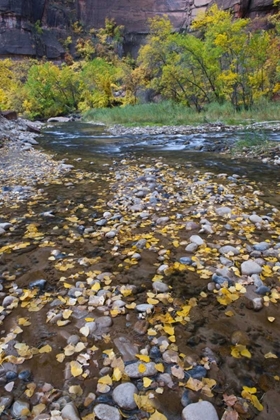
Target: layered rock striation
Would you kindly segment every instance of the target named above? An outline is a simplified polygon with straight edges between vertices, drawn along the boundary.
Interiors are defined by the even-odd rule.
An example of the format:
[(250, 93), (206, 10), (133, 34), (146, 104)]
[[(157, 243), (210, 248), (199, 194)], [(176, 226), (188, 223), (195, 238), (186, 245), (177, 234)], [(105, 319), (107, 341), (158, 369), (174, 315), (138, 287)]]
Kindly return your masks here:
[[(99, 28), (104, 26), (105, 18), (114, 18), (117, 24), (124, 25), (126, 30), (128, 43), (132, 40), (137, 43), (137, 39), (148, 32), (148, 19), (158, 15), (167, 14), (176, 30), (188, 27), (192, 20), (200, 11), (204, 11), (214, 1), (208, 0), (83, 0), (0, 0), (0, 57), (20, 56), (40, 57), (45, 56), (49, 59), (61, 59), (65, 53), (61, 40), (71, 33), (71, 29), (74, 22), (81, 22), (85, 28)], [(225, 9), (233, 9), (237, 16), (253, 17), (270, 13), (273, 9), (273, 0), (217, 0), (218, 5)]]

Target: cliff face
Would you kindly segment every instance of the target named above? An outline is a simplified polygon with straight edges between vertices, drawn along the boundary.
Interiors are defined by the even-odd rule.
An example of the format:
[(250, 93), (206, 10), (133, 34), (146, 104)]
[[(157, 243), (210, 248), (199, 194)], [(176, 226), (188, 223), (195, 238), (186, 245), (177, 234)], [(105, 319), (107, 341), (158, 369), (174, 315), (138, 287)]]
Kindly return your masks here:
[[(99, 28), (103, 26), (106, 17), (115, 19), (117, 23), (124, 25), (128, 36), (128, 41), (147, 32), (147, 19), (156, 15), (167, 14), (176, 29), (187, 27), (198, 12), (206, 9), (214, 1), (208, 0), (0, 0), (0, 57), (11, 56), (45, 56), (51, 59), (58, 59), (63, 56), (64, 50), (59, 40), (68, 35), (73, 22), (81, 22), (88, 28)], [(222, 9), (233, 9), (238, 17), (253, 17), (269, 13), (273, 8), (273, 0), (215, 0)]]

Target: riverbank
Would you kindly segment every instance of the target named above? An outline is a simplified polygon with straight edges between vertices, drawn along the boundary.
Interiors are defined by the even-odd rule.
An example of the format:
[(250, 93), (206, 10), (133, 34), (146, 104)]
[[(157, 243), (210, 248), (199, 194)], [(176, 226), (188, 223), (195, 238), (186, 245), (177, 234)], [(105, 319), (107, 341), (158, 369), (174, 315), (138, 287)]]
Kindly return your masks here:
[(43, 124), (38, 122), (34, 123), (27, 120), (21, 119), (10, 121), (0, 116), (0, 204), (16, 202), (23, 200), (38, 192), (38, 184), (46, 184), (57, 178), (70, 169), (70, 165), (66, 165), (62, 162), (55, 161), (52, 157), (41, 151), (34, 148), (39, 144), (36, 139), (40, 134)]

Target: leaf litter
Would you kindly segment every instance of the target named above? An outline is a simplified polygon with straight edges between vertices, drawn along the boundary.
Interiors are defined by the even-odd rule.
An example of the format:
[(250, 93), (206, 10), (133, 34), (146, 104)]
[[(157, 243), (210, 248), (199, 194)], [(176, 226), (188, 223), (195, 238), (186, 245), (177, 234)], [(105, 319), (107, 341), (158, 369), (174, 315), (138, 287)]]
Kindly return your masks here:
[[(74, 401), (83, 419), (93, 415), (92, 407), (101, 395), (109, 396), (117, 385), (129, 381), (138, 385), (134, 398), (140, 414), (152, 419), (168, 419), (167, 389), (176, 389), (177, 396), (172, 406), (177, 406), (184, 390), (192, 391), (194, 400), (209, 398), (226, 420), (236, 419), (246, 413), (246, 418), (253, 418), (256, 411), (262, 411), (262, 394), (279, 386), (274, 372), (279, 363), (275, 334), (279, 320), (279, 226), (279, 211), (261, 200), (255, 192), (255, 185), (242, 179), (229, 183), (226, 175), (187, 171), (179, 165), (175, 168), (160, 160), (142, 163), (132, 159), (116, 162), (116, 167), (100, 174), (75, 171), (54, 183), (61, 188), (68, 184), (82, 190), (97, 184), (94, 198), (77, 205), (74, 196), (49, 204), (45, 196), (38, 195), (16, 209), (12, 219), (7, 212), (4, 217), (12, 226), (8, 234), (1, 237), (0, 252), (7, 263), (2, 275), (4, 295), (0, 317), (4, 333), (0, 342), (1, 365), (12, 364), (16, 373), (14, 384), (7, 393), (17, 395), (17, 389), (22, 389), (34, 417), (43, 412), (50, 413), (61, 392), (68, 392), (69, 398)], [(30, 287), (29, 275), (22, 269), (14, 269), (11, 259), (26, 260), (35, 253), (42, 253), (44, 264), (40, 270), (47, 279), (48, 287)], [(246, 372), (237, 386), (226, 387), (227, 361), (231, 357), (239, 359), (241, 364), (235, 369)], [(41, 357), (47, 357), (52, 368), (60, 372), (54, 385), (47, 374), (43, 379), (35, 368)], [(243, 318), (239, 307), (245, 308), (246, 317), (257, 317), (265, 311), (269, 331), (259, 329), (257, 323)], [(258, 274), (244, 272), (243, 263), (252, 260), (261, 266)], [(231, 334), (238, 330), (250, 337), (248, 342), (231, 343)], [(126, 364), (138, 360), (137, 381), (126, 373)], [(35, 209), (50, 206), (55, 216), (47, 222)], [(262, 360), (263, 374), (254, 372), (253, 365)], [(116, 343), (119, 338), (128, 340), (126, 348)], [(23, 371), (29, 372), (28, 380), (21, 380)], [(256, 223), (252, 214), (264, 215)], [(220, 249), (227, 246), (234, 247), (222, 253)], [(10, 408), (4, 406), (2, 412), (8, 415)], [(90, 390), (83, 382), (90, 379)], [(154, 371), (148, 377), (150, 363)], [(221, 390), (231, 394), (221, 397)], [(257, 287), (265, 287), (259, 295)], [(108, 368), (106, 375), (98, 373)], [(36, 393), (36, 405), (31, 399)], [(36, 331), (40, 341), (35, 343)], [(257, 251), (260, 242), (262, 247), (263, 251)]]

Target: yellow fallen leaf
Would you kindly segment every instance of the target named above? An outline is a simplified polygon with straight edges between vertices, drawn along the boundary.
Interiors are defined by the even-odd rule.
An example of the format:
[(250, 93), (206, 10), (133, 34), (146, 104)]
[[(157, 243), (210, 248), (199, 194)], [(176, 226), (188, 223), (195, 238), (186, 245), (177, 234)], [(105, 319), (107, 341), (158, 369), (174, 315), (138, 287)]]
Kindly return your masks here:
[(226, 311), (225, 314), (226, 316), (230, 317), (234, 316), (234, 313), (231, 311)]
[(165, 416), (161, 413), (156, 410), (150, 417), (150, 420), (168, 420), (166, 416)]
[(194, 391), (198, 391), (203, 388), (204, 384), (200, 381), (196, 379), (190, 377), (187, 382), (185, 386), (190, 389)]
[(36, 417), (36, 416), (40, 416), (38, 415), (40, 414), (45, 410), (46, 406), (45, 404), (41, 403), (39, 404), (38, 404), (34, 406), (33, 405), (32, 411), (32, 415)]
[(69, 387), (69, 392), (70, 394), (74, 394), (78, 396), (81, 396), (83, 393), (83, 391), (80, 385), (74, 385)]
[(66, 356), (62, 353), (60, 353), (56, 355), (56, 360), (60, 363), (62, 363), (64, 361), (65, 357)]
[(149, 413), (153, 413), (155, 410), (153, 403), (153, 400), (149, 399), (149, 397), (145, 395), (140, 395), (134, 394), (134, 400), (138, 407), (138, 408), (143, 410)]
[(147, 363), (150, 362), (150, 357), (148, 355), (136, 354), (135, 356), (140, 360)]
[(164, 365), (161, 363), (157, 363), (159, 364), (155, 364), (155, 366), (156, 370), (160, 372), (164, 372)]
[(115, 381), (120, 381), (120, 380), (122, 377), (122, 371), (117, 367), (115, 368), (114, 369), (112, 379)]
[(271, 321), (271, 323), (275, 321), (275, 317), (269, 317), (267, 318), (270, 323)]
[(39, 353), (50, 353), (52, 351), (52, 347), (51, 346), (47, 344), (47, 345), (44, 346), (39, 349)]
[(108, 375), (105, 376), (100, 378), (99, 377), (98, 383), (105, 385), (112, 385), (112, 380), (110, 376)]
[(80, 363), (76, 361), (71, 361), (70, 364), (71, 372), (72, 376), (76, 377), (82, 374), (83, 373), (83, 369)]
[(278, 358), (277, 355), (276, 355), (271, 352), (269, 352), (264, 355), (264, 356), (266, 359), (269, 358)]
[(155, 305), (159, 303), (159, 300), (158, 299), (148, 298), (147, 301), (148, 304)]
[(149, 378), (148, 377), (144, 377), (143, 380), (143, 386), (146, 388), (150, 386), (153, 381)]
[(88, 326), (86, 324), (84, 327), (80, 328), (79, 332), (86, 337), (88, 336), (90, 331)]
[(27, 326), (31, 325), (31, 322), (26, 318), (19, 318), (18, 320), (18, 324), (22, 326)]
[(140, 373), (144, 373), (146, 370), (146, 366), (145, 365), (141, 363), (140, 365), (139, 363), (138, 370)]
[(73, 311), (68, 309), (65, 309), (62, 314), (62, 315), (64, 319), (68, 319), (71, 315)]
[(167, 334), (172, 336), (173, 334), (174, 336), (174, 327), (170, 326), (172, 325), (165, 324), (163, 328), (163, 329)]

